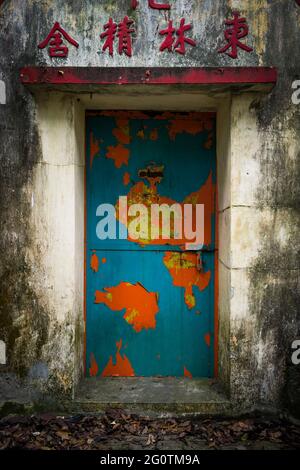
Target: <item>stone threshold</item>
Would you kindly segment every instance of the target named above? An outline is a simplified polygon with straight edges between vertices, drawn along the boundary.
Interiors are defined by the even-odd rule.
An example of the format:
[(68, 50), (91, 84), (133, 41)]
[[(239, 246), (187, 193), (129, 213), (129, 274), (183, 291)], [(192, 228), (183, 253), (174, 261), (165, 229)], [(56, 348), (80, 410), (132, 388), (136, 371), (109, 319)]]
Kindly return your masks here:
[(113, 378), (86, 378), (80, 382), (72, 407), (75, 411), (88, 412), (102, 412), (109, 407), (122, 408), (138, 413), (149, 412), (178, 414), (226, 415), (230, 413), (230, 401), (220, 390), (215, 380), (203, 379), (175, 378), (171, 377), (161, 378), (136, 377), (124, 378), (115, 377)]

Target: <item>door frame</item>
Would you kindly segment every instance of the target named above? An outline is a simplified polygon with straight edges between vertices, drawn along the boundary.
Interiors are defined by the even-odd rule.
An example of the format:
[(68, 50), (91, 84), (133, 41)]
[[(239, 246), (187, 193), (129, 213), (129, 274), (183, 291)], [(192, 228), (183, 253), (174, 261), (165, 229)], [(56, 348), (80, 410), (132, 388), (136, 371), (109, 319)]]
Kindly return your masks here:
[[(237, 255), (232, 263), (232, 251), (242, 256), (244, 251), (234, 232), (238, 219), (236, 213), (238, 209), (235, 195), (239, 187), (234, 178), (233, 164), (239, 164), (239, 142), (246, 140), (250, 147), (254, 137), (259, 139), (258, 125), (251, 110), (251, 103), (273, 90), (277, 80), (276, 68), (254, 67), (214, 68), (159, 68), (53, 67), (28, 67), (20, 70), (20, 81), (34, 93), (37, 111), (37, 127), (43, 131), (41, 137), (42, 159), (55, 168), (55, 175), (65, 178), (66, 167), (71, 167), (67, 181), (56, 189), (64, 203), (63, 208), (55, 204), (51, 206), (47, 200), (38, 201), (35, 206), (35, 219), (31, 224), (39, 242), (38, 226), (57, 237), (52, 242), (51, 253), (61, 253), (61, 240), (64, 239), (64, 248), (70, 261), (66, 277), (64, 260), (57, 256), (49, 256), (40, 260), (48, 283), (55, 285), (55, 290), (42, 291), (44, 301), (60, 321), (67, 318), (75, 338), (70, 347), (68, 362), (73, 364), (66, 373), (66, 381), (71, 385), (73, 397), (83, 375), (84, 353), (84, 271), (84, 203), (85, 191), (84, 187), (85, 145), (84, 126), (86, 109), (168, 109), (176, 111), (217, 111), (217, 178), (219, 229), (218, 274), (219, 280), (218, 325), (218, 380), (229, 395), (239, 400), (248, 399), (243, 392), (237, 360), (232, 365), (231, 357), (236, 354), (237, 337), (231, 337), (243, 321), (249, 309), (249, 302), (245, 293), (247, 286), (246, 272), (241, 279), (237, 262)], [(38, 165), (35, 171), (32, 187), (38, 195), (42, 188), (52, 196), (53, 188), (51, 172), (46, 172), (47, 166)], [(60, 162), (58, 167), (58, 156), (53, 153), (50, 142), (58, 139), (62, 149), (69, 148), (67, 156), (59, 149)], [(57, 114), (65, 132), (56, 133), (53, 119), (49, 119), (49, 108), (57, 121)], [(62, 212), (70, 210), (73, 217), (61, 217)], [(40, 213), (47, 215), (42, 220)]]

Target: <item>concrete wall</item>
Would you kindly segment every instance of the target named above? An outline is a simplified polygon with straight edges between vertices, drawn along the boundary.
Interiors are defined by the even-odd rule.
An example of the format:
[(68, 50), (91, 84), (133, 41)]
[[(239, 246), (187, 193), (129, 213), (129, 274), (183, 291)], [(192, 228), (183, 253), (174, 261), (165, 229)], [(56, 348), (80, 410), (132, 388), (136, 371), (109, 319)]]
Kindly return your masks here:
[[(220, 376), (237, 408), (257, 406), (286, 407), (294, 414), (299, 414), (300, 367), (291, 363), (291, 343), (300, 333), (299, 292), (299, 165), (300, 106), (292, 103), (292, 84), (300, 75), (297, 45), (300, 40), (300, 9), (294, 0), (219, 0), (172, 0), (172, 18), (193, 20), (193, 36), (199, 45), (184, 56), (158, 53), (157, 23), (163, 28), (166, 21), (165, 13), (148, 9), (147, 2), (141, 2), (141, 9), (130, 14), (136, 19), (137, 36), (132, 59), (117, 54), (112, 58), (100, 52), (99, 36), (102, 24), (111, 16), (121, 20), (129, 11), (129, 0), (109, 1), (7, 0), (0, 9), (0, 76), (1, 84), (0, 117), (0, 176), (1, 231), (0, 244), (0, 339), (5, 345), (5, 355), (1, 348), (0, 380), (5, 399), (71, 395), (82, 371), (83, 306), (82, 302), (83, 184), (84, 161), (82, 123), (87, 97), (53, 94), (32, 96), (19, 82), (19, 69), (25, 65), (120, 66), (250, 66), (261, 65), (278, 67), (280, 81), (270, 95), (240, 94), (199, 102), (199, 107), (218, 107), (218, 153), (220, 232)], [(248, 21), (250, 32), (247, 42), (255, 50), (250, 54), (241, 52), (237, 61), (216, 52), (223, 42), (223, 22), (233, 8), (239, 8)], [(81, 44), (78, 51), (71, 47), (68, 59), (50, 59), (46, 50), (40, 51), (37, 46), (47, 35), (56, 20)], [(121, 97), (98, 97), (93, 106), (120, 107)], [(188, 100), (174, 93), (175, 104), (191, 108)]]

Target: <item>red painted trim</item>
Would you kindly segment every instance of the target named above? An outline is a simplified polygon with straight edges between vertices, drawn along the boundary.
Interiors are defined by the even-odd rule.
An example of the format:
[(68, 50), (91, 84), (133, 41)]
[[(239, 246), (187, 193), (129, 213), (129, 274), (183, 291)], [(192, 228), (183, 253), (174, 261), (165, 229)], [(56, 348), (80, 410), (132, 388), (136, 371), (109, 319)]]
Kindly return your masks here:
[(260, 84), (276, 84), (277, 78), (277, 71), (275, 68), (263, 67), (236, 67), (214, 68), (137, 68), (133, 67), (125, 68), (89, 67), (28, 67), (22, 69), (20, 73), (21, 82), (25, 85), (112, 85), (116, 84), (121, 85), (145, 84), (154, 85), (188, 84), (193, 85), (215, 85)]

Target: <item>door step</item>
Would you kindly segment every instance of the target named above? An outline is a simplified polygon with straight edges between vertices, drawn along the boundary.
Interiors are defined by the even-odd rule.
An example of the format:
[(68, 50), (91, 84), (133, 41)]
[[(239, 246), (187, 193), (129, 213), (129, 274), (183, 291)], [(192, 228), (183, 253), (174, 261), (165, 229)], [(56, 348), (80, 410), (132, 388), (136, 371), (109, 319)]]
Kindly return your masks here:
[(219, 390), (215, 380), (205, 379), (171, 378), (152, 378), (136, 377), (116, 378), (92, 378), (84, 379), (80, 384), (72, 405), (77, 412), (102, 412), (111, 407), (127, 409), (131, 412), (152, 414), (191, 414), (214, 415), (225, 415), (230, 413), (230, 402)]

